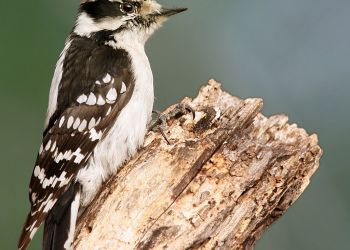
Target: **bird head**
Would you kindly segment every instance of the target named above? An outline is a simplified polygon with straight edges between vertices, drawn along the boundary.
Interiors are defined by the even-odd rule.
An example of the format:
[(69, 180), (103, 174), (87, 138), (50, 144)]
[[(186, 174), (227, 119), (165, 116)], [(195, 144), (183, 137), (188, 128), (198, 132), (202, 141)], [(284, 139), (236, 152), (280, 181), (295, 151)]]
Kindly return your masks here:
[(155, 1), (153, 0), (83, 0), (81, 3), (74, 31), (77, 35), (90, 37), (100, 32), (109, 32), (131, 37), (136, 40), (144, 44), (147, 40), (161, 25), (165, 21), (172, 15), (185, 11), (185, 8), (165, 8)]

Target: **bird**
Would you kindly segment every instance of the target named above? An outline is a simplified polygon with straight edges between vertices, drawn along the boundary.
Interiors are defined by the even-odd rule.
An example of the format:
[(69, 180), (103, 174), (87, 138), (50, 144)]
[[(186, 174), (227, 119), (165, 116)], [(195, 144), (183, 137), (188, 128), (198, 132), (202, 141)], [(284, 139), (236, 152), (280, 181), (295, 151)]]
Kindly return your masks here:
[(85, 0), (80, 2), (74, 27), (66, 40), (64, 48), (58, 59), (51, 84), (42, 141), (31, 177), (29, 188), (30, 211), (24, 224), (17, 248), (23, 250), (27, 248), (40, 226), (44, 223), (44, 231), (41, 249), (50, 250), (72, 249), (77, 219), (91, 202), (105, 182), (112, 175), (129, 159), (134, 155), (143, 144), (148, 125), (151, 121), (154, 98), (153, 76), (149, 61), (145, 51), (145, 44), (155, 31), (171, 16), (186, 10), (186, 8), (166, 8), (153, 0)]

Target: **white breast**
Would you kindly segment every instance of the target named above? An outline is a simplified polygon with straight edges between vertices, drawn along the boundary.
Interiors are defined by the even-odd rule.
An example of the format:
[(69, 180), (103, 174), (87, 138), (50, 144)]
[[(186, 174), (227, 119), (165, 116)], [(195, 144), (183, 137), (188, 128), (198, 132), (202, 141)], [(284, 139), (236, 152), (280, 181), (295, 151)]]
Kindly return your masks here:
[(148, 124), (151, 118), (154, 100), (153, 81), (153, 77), (149, 62), (142, 45), (130, 48), (125, 48), (128, 52), (132, 61), (132, 65), (135, 77), (135, 87), (131, 99), (121, 112), (112, 128), (107, 136), (104, 140), (98, 143), (86, 168), (79, 172), (77, 179), (83, 186), (82, 199), (82, 206), (88, 205), (94, 197), (104, 181), (111, 175), (115, 173), (122, 164), (136, 153), (138, 148), (143, 144)]

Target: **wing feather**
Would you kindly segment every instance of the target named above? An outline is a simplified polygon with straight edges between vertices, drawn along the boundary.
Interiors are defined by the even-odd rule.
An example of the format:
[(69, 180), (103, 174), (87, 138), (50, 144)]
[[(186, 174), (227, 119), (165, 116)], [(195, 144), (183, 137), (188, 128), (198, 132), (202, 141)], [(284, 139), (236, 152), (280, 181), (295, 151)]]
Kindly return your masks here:
[(20, 249), (25, 248), (52, 208), (60, 197), (74, 181), (80, 169), (85, 166), (98, 142), (102, 140), (116, 120), (120, 112), (130, 99), (134, 88), (134, 82), (130, 68), (130, 61), (125, 51), (119, 51), (106, 46), (97, 46), (85, 38), (77, 37), (72, 42), (63, 65), (64, 71), (60, 85), (56, 112), (52, 116), (44, 134), (42, 142), (30, 183), (30, 192), (31, 210), (23, 229), (19, 244)]

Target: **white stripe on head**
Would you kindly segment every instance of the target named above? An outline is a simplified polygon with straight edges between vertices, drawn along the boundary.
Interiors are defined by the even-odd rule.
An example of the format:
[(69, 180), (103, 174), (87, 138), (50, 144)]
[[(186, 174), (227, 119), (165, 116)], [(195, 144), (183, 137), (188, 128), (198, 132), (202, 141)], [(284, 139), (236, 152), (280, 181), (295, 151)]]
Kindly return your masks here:
[(81, 13), (78, 17), (76, 23), (76, 25), (74, 31), (77, 35), (83, 36), (90, 37), (92, 33), (93, 33), (104, 30), (117, 30), (122, 25), (129, 19), (132, 17), (127, 16), (113, 17), (115, 18), (109, 17), (107, 17), (102, 19), (97, 22), (87, 14), (85, 13)]

